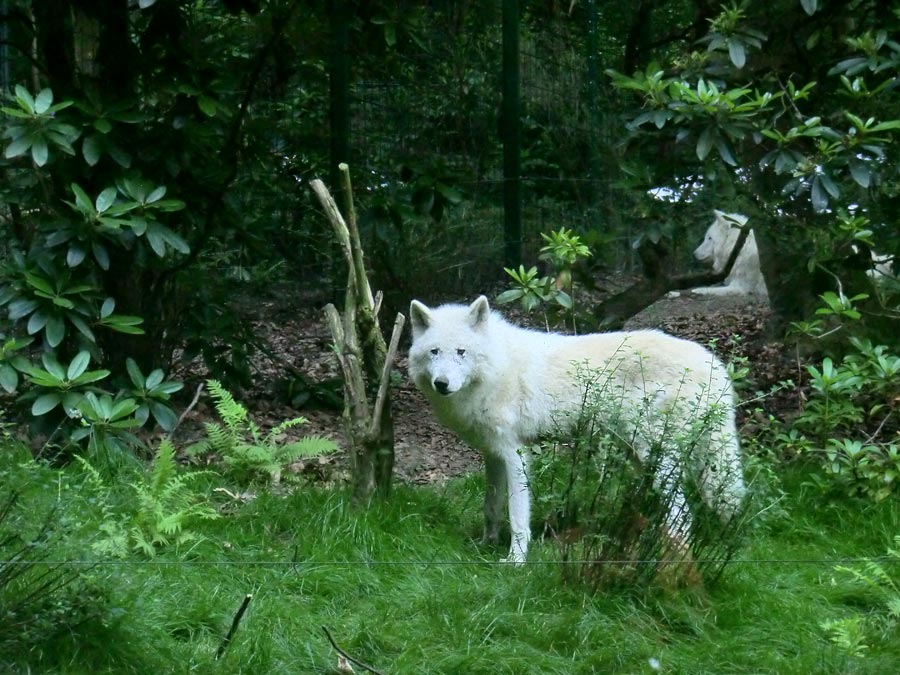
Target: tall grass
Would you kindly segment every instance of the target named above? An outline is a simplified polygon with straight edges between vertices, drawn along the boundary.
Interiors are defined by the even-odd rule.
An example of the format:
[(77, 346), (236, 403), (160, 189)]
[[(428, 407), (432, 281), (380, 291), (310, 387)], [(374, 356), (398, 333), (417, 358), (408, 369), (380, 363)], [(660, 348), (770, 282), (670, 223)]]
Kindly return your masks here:
[[(843, 590), (829, 561), (882, 554), (892, 533), (900, 532), (900, 504), (855, 502), (815, 503), (796, 482), (782, 515), (757, 533), (729, 566), (720, 584), (708, 590), (637, 596), (626, 593), (588, 593), (580, 586), (563, 583), (555, 543), (536, 542), (531, 563), (519, 568), (496, 563), (503, 552), (475, 544), (481, 528), (481, 479), (472, 476), (435, 488), (398, 487), (391, 501), (362, 512), (351, 509), (344, 493), (303, 487), (286, 496), (264, 492), (245, 504), (215, 492), (225, 518), (203, 523), (203, 541), (161, 550), (154, 559), (139, 557), (105, 563), (82, 573), (86, 580), (107, 590), (102, 618), (0, 654), (1, 672), (62, 673), (336, 673), (337, 657), (320, 627), (327, 626), (342, 649), (384, 673), (446, 674), (715, 673), (889, 673), (900, 663), (900, 642), (878, 635), (864, 656), (852, 656), (829, 641), (821, 622), (841, 618), (865, 601)], [(64, 521), (78, 525), (59, 555), (71, 560), (87, 557), (92, 531), (97, 531), (76, 475), (19, 463), (4, 476), (16, 480), (37, 511), (58, 501)], [(220, 660), (214, 657), (241, 601), (250, 592), (254, 597), (230, 645)]]

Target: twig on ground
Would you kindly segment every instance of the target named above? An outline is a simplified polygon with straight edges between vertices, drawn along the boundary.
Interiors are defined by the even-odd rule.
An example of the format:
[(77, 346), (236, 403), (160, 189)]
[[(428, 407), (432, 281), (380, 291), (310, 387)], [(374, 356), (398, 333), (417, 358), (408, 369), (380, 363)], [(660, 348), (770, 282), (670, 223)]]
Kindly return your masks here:
[(246, 594), (241, 605), (235, 614), (230, 628), (227, 634), (222, 641), (218, 648), (215, 657), (216, 661), (224, 654), (237, 630), (243, 616), (253, 597), (253, 594)]
[(875, 438), (879, 436), (888, 419), (892, 416), (893, 411), (889, 411), (881, 421), (878, 426), (872, 434), (866, 439), (865, 444), (869, 444), (873, 442)]
[(327, 626), (322, 625), (322, 629), (325, 633), (331, 645), (339, 654), (352, 663), (367, 671), (376, 675), (383, 675), (381, 672), (353, 657), (337, 645)]
[(178, 418), (176, 422), (168, 432), (170, 437), (196, 405), (198, 401), (204, 385), (199, 384), (192, 400)]

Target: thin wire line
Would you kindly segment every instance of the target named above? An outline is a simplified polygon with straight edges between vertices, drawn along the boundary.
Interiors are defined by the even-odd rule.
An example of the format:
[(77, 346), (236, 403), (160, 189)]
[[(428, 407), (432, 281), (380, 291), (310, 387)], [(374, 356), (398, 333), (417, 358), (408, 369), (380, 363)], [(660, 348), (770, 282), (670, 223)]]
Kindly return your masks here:
[(698, 559), (594, 560), (538, 560), (515, 564), (499, 560), (379, 561), (304, 560), (300, 561), (186, 561), (146, 560), (118, 560), (0, 561), (0, 568), (6, 565), (77, 566), (212, 566), (221, 565), (244, 566), (281, 566), (304, 567), (327, 566), (449, 566), (476, 565), (529, 566), (556, 565), (638, 565), (659, 564), (666, 565), (683, 564), (696, 565), (713, 564), (732, 565), (736, 564), (797, 565), (830, 565), (859, 564), (871, 562), (886, 562), (892, 559), (888, 555), (868, 558), (810, 559), (734, 559), (730, 560)]

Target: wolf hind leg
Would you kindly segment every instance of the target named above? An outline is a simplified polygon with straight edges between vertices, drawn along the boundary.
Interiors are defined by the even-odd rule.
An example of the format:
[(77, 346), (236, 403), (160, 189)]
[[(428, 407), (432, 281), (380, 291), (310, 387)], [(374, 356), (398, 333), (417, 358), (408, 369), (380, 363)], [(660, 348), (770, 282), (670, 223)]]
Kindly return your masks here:
[(744, 482), (739, 440), (733, 411), (729, 411), (718, 427), (710, 434), (705, 462), (700, 475), (701, 486), (703, 498), (707, 505), (718, 513), (726, 521), (732, 518), (741, 510), (746, 493), (746, 487)]

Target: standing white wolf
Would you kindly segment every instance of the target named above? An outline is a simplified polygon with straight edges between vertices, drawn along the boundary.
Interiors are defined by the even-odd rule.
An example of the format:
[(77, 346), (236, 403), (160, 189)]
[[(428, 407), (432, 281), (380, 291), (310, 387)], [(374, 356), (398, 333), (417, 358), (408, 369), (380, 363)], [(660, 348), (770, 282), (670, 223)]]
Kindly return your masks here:
[[(769, 297), (760, 267), (758, 250), (754, 233), (751, 229), (735, 262), (723, 285), (690, 289), (693, 293), (712, 295), (750, 295), (765, 299)], [(740, 234), (740, 229), (746, 225), (748, 217), (737, 214), (728, 214), (716, 209), (714, 222), (708, 227), (703, 242), (694, 250), (694, 256), (699, 262), (712, 263), (713, 272), (722, 272), (732, 252)]]
[[(601, 420), (634, 442), (639, 457), (646, 458), (652, 441), (673, 442), (672, 420), (709, 419), (699, 480), (707, 502), (727, 515), (736, 511), (744, 492), (731, 382), (724, 365), (702, 345), (650, 330), (571, 336), (527, 330), (510, 324), (492, 310), (483, 295), (469, 305), (445, 305), (432, 309), (414, 299), (410, 309), (413, 340), (409, 355), (410, 377), (430, 401), (438, 419), (484, 456), (486, 466), (485, 541), (497, 543), (503, 500), (507, 494), (512, 538), (508, 562), (524, 562), (530, 538), (530, 497), (527, 479), (527, 446), (544, 434), (574, 422), (584, 403), (586, 383), (577, 373), (586, 365), (619, 407), (614, 419)], [(668, 527), (673, 537), (685, 541), (691, 523), (681, 486), (664, 477), (659, 481), (671, 494)]]

